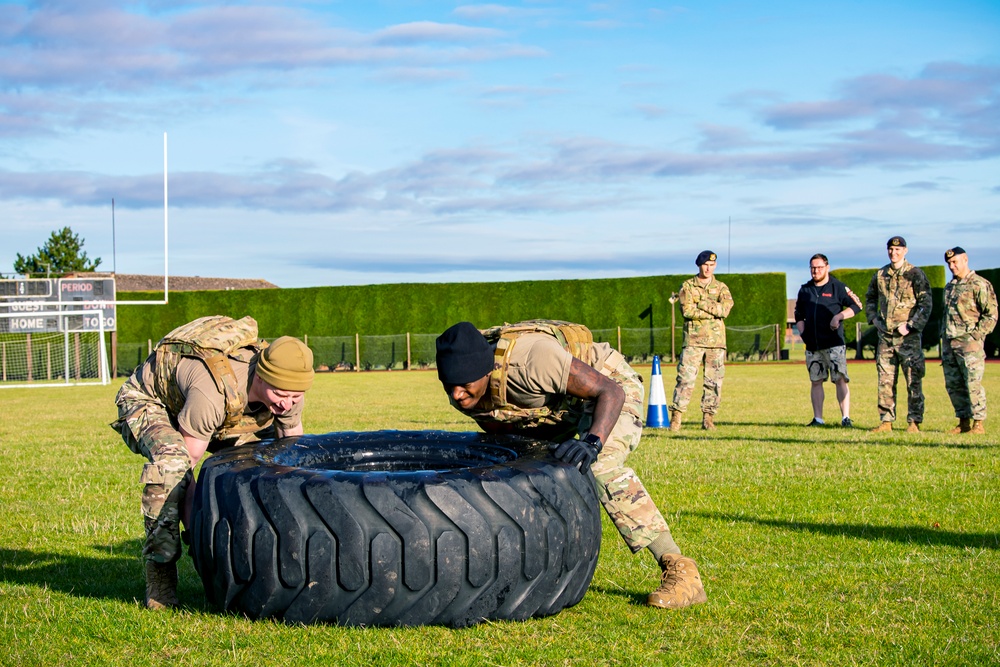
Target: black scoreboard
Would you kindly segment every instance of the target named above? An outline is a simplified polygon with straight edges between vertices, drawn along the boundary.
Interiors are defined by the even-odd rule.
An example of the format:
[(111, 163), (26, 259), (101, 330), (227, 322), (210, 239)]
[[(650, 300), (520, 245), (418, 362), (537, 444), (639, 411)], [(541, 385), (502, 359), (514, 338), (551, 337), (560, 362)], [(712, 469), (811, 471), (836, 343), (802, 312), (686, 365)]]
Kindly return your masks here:
[(0, 280), (0, 315), (0, 333), (33, 333), (75, 331), (100, 331), (102, 315), (104, 331), (116, 330), (115, 283), (114, 278), (45, 278), (47, 279)]

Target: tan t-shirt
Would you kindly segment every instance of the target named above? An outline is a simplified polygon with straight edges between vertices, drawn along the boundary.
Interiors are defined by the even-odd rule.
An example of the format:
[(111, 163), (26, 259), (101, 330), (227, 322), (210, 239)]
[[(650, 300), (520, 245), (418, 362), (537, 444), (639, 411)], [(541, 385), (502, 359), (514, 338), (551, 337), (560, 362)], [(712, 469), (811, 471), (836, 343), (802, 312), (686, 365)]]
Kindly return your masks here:
[[(185, 357), (179, 361), (176, 374), (177, 386), (185, 398), (184, 406), (176, 417), (177, 424), (188, 434), (200, 440), (210, 441), (225, 421), (225, 399), (204, 363), (198, 359)], [(274, 416), (275, 426), (284, 432), (301, 424), (304, 401), (300, 401), (287, 414)], [(239, 386), (248, 387), (250, 362), (229, 358)], [(155, 396), (152, 365), (145, 364), (141, 378), (142, 384), (150, 396)], [(267, 408), (261, 403), (251, 403), (244, 408), (244, 415), (255, 415), (267, 412)]]
[[(507, 378), (507, 402), (523, 408), (533, 408), (555, 405), (566, 393), (571, 364), (573, 357), (553, 336), (542, 333), (533, 333), (519, 336), (510, 354)], [(612, 349), (608, 343), (596, 343), (592, 346), (590, 365), (596, 368), (611, 354)]]

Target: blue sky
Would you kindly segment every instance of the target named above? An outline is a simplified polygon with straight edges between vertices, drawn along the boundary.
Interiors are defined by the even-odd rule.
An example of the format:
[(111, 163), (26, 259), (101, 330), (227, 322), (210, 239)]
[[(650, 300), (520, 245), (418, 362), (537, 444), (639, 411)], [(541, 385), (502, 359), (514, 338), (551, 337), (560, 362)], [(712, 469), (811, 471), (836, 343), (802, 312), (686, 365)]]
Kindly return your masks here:
[(0, 3), (0, 272), (11, 274), (15, 253), (33, 254), (55, 229), (70, 225), (105, 271), (163, 274), (163, 135), (169, 135), (170, 274), (266, 279), (283, 287), (410, 282), (449, 282), (632, 276), (695, 272), (694, 257), (705, 248), (719, 253), (719, 272), (786, 271), (791, 294), (808, 276), (809, 255), (829, 254), (833, 268), (884, 265), (886, 238), (904, 234), (915, 264), (940, 264), (944, 248), (963, 245), (973, 267), (1000, 267), (1000, 2), (988, 1), (593, 3), (532, 1), (498, 4), (405, 1), (327, 2), (131, 2), (59, 0)]

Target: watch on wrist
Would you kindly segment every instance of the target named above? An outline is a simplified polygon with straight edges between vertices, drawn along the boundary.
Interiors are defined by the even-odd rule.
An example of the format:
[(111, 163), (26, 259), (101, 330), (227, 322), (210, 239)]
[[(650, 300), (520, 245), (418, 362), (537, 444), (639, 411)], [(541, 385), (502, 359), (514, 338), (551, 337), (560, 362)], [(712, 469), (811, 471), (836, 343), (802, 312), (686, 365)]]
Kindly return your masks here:
[(589, 433), (581, 439), (588, 444), (598, 453), (602, 452), (603, 446), (603, 442), (600, 437), (593, 433)]

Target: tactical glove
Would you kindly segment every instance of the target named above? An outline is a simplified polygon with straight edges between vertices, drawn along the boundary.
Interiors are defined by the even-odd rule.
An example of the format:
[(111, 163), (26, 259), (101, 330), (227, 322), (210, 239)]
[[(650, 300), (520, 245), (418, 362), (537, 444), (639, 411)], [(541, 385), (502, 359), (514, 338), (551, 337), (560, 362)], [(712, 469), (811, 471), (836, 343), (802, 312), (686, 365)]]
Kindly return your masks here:
[(582, 440), (572, 439), (554, 446), (554, 456), (562, 462), (578, 467), (582, 471), (587, 470), (596, 460), (603, 447), (603, 443), (600, 438), (592, 434), (588, 434)]

